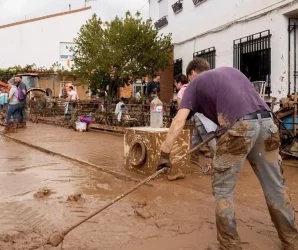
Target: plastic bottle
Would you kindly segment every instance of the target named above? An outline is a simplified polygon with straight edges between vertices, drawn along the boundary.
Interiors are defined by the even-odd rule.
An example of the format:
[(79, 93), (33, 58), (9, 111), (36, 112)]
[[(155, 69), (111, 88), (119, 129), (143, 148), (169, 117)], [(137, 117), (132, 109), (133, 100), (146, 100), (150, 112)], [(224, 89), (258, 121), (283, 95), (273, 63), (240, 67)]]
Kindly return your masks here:
[(150, 127), (153, 128), (162, 128), (163, 126), (163, 104), (160, 99), (159, 99), (157, 95), (156, 95), (150, 104)]

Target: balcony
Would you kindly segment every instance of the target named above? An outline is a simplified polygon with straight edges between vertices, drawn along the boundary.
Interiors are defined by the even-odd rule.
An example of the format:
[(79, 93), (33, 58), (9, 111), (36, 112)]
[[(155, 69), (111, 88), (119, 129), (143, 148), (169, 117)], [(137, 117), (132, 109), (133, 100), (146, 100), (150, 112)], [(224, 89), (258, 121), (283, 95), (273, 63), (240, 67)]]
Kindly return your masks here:
[(173, 12), (176, 14), (180, 13), (183, 9), (183, 0), (180, 0), (178, 1), (174, 4), (172, 6)]
[(193, 0), (194, 7), (195, 6), (197, 6), (202, 3), (208, 0)]
[(168, 25), (168, 21), (166, 16), (165, 16), (161, 18), (156, 22), (154, 24), (156, 29), (160, 29), (167, 25)]

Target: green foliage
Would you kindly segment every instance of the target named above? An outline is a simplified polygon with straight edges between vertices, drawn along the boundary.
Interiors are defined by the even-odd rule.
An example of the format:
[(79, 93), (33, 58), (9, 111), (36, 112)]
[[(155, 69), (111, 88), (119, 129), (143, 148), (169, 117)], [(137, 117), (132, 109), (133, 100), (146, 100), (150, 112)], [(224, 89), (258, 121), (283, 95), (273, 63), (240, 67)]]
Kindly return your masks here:
[(110, 22), (103, 23), (95, 14), (86, 24), (82, 26), (77, 38), (74, 41), (76, 45), (74, 49), (74, 68), (85, 84), (90, 84), (92, 90), (105, 87), (108, 81), (110, 88), (110, 95), (118, 86), (122, 86), (130, 79), (150, 75), (164, 69), (169, 63), (172, 50), (171, 39), (171, 35), (159, 35), (157, 30), (154, 27), (150, 19), (145, 21), (140, 17), (139, 12), (134, 16), (127, 12), (125, 18), (121, 18), (117, 17)]
[(0, 69), (0, 81), (7, 82), (13, 76), (19, 73), (36, 73), (44, 75), (51, 74), (58, 74), (63, 76), (64, 77), (70, 76), (71, 75), (75, 75), (75, 71), (70, 71), (66, 69), (57, 62), (56, 62), (48, 69), (44, 67), (37, 67), (35, 64), (27, 65), (23, 67), (19, 65), (7, 68), (8, 69)]
[(119, 65), (118, 71), (121, 78), (135, 76), (140, 77), (152, 74), (164, 69), (168, 65), (170, 58), (172, 49), (171, 42), (171, 35), (165, 36), (161, 35), (159, 36), (158, 32), (154, 27), (151, 20), (149, 19), (145, 21), (137, 14), (133, 17), (128, 11), (125, 18), (121, 18), (116, 17), (114, 20), (107, 24), (106, 35), (108, 42), (110, 45), (110, 52), (113, 65)]

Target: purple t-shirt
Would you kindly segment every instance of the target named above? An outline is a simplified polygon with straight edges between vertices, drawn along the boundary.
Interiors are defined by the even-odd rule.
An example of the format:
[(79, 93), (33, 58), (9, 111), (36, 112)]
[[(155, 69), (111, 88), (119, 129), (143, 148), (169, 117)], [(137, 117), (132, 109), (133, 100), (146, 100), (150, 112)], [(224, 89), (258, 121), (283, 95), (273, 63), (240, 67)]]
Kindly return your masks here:
[(213, 70), (207, 71), (199, 75), (190, 83), (185, 91), (179, 108), (191, 109), (192, 114), (197, 112), (202, 113), (219, 126), (219, 131), (223, 132), (230, 128), (237, 120), (248, 114), (261, 110), (270, 110), (268, 106), (261, 98), (251, 83), (244, 74), (234, 68), (226, 67), (222, 67)]

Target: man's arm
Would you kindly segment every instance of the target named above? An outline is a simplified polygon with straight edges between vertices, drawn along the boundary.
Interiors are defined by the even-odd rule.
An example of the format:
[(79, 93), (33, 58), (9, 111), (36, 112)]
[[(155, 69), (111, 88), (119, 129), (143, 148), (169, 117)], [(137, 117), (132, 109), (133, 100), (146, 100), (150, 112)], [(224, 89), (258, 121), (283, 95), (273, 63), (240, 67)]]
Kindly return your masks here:
[(11, 88), (8, 95), (8, 100), (11, 100), (14, 94), (13, 88)]
[(121, 104), (117, 103), (115, 109), (115, 115), (117, 115), (119, 113), (120, 109), (120, 105)]
[(189, 109), (180, 109), (177, 114), (173, 120), (170, 128), (165, 141), (164, 142), (162, 146), (161, 151), (165, 153), (170, 153), (173, 146), (180, 134), (183, 129), (184, 126), (190, 111)]

